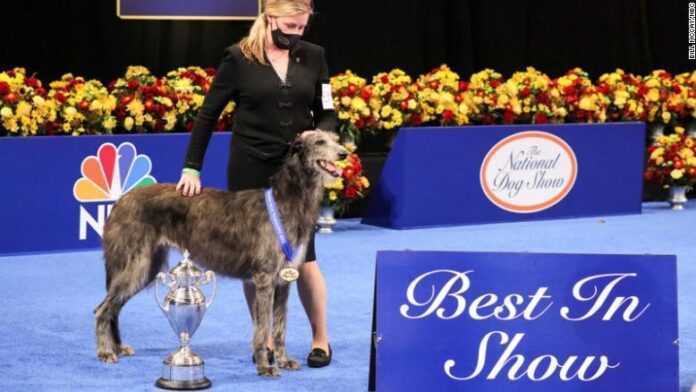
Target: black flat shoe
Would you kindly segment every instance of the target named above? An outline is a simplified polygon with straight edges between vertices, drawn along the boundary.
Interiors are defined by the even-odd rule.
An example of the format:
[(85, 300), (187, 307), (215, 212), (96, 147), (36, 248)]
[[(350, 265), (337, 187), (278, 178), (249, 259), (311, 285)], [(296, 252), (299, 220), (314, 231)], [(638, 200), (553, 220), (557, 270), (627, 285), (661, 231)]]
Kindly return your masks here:
[[(275, 361), (274, 355), (274, 351), (269, 348), (267, 348), (268, 363), (272, 365)], [(255, 365), (256, 361), (254, 355), (252, 353), (252, 361)]]
[(307, 363), (309, 367), (315, 368), (319, 368), (327, 366), (331, 363), (332, 357), (332, 350), (330, 345), (328, 346), (329, 351), (328, 354), (323, 349), (319, 348), (314, 348), (309, 354), (307, 358)]

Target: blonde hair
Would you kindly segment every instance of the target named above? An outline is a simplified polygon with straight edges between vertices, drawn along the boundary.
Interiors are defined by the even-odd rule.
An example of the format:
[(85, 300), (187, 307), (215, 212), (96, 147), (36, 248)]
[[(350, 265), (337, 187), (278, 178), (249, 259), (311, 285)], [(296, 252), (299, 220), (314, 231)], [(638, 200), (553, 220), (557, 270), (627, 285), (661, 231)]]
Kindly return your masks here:
[(264, 54), (269, 26), (267, 21), (267, 17), (279, 17), (292, 16), (312, 13), (312, 7), (311, 0), (264, 0), (262, 3), (262, 11), (255, 20), (248, 35), (240, 41), (239, 45), (242, 53), (247, 59), (258, 62), (262, 64), (267, 64)]

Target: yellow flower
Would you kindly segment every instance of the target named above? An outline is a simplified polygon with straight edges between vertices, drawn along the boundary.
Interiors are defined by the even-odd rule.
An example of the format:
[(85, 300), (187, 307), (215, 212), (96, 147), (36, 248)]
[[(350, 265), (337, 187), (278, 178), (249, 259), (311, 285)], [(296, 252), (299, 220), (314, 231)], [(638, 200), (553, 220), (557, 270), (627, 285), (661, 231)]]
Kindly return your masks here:
[(127, 108), (131, 114), (135, 116), (142, 115), (142, 114), (144, 110), (144, 106), (138, 99), (131, 101), (127, 106)]
[(360, 179), (362, 183), (363, 187), (368, 188), (370, 185), (369, 180), (365, 177), (361, 177)]
[(669, 123), (669, 122), (671, 118), (671, 113), (669, 112), (662, 112), (662, 120), (665, 124)]
[(392, 112), (392, 107), (388, 105), (381, 108), (381, 117), (385, 118), (389, 117)]
[(31, 105), (24, 101), (20, 101), (16, 109), (16, 113), (18, 117), (27, 116), (29, 116), (32, 108)]
[(590, 97), (586, 96), (583, 96), (580, 101), (579, 106), (582, 110), (591, 111), (593, 111), (597, 109), (597, 107), (594, 101)]
[(659, 90), (655, 88), (653, 88), (649, 90), (647, 96), (648, 100), (653, 102), (657, 102), (660, 98)]
[(116, 120), (114, 117), (110, 116), (105, 119), (104, 120), (102, 124), (104, 128), (110, 131), (111, 130), (116, 127)]
[(683, 134), (685, 131), (684, 127), (680, 126), (675, 126), (674, 129), (677, 134)]
[(5, 118), (9, 118), (13, 116), (13, 113), (11, 108), (7, 107), (3, 107), (0, 111), (0, 117)]
[(337, 195), (335, 191), (331, 191), (329, 194), (329, 198), (331, 201), (335, 201), (337, 199)]
[(134, 119), (131, 117), (127, 117), (124, 121), (124, 126), (126, 130), (131, 131), (133, 127), (134, 123)]
[[(362, 98), (358, 97), (355, 98), (351, 100), (349, 99), (350, 102), (349, 105), (343, 105), (346, 106), (350, 106), (354, 110), (359, 111), (366, 107), (367, 106), (365, 102)], [(345, 98), (349, 98), (347, 97), (342, 97)]]
[(684, 173), (684, 170), (682, 169), (674, 169), (670, 174), (673, 179), (677, 180), (682, 178)]
[(655, 160), (662, 157), (664, 153), (664, 149), (663, 147), (659, 147), (652, 152), (650, 158)]

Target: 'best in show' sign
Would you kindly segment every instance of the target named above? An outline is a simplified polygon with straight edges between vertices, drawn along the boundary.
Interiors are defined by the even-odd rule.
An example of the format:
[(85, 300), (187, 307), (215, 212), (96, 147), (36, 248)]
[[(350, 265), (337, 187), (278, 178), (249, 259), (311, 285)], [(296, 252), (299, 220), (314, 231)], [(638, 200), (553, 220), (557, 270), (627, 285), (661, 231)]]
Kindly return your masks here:
[(676, 300), (676, 258), (672, 256), (414, 252), (380, 252), (378, 256), (376, 291), (376, 387), (378, 391), (460, 390), (465, 391), (678, 391), (677, 313)]

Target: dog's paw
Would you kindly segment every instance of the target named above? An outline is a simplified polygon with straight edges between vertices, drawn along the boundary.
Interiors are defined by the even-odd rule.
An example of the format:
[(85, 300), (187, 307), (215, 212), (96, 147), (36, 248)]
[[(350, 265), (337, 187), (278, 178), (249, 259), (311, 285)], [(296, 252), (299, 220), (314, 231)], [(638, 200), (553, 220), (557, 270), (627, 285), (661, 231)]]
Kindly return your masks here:
[(292, 370), (298, 370), (302, 367), (298, 361), (291, 358), (285, 357), (287, 358), (281, 358), (277, 360), (278, 367), (283, 369)]
[(104, 352), (98, 352), (97, 355), (98, 359), (103, 362), (106, 363), (110, 364), (114, 364), (118, 362), (118, 357), (115, 353), (103, 351)]
[(119, 354), (121, 356), (133, 356), (135, 353), (134, 349), (130, 346), (125, 344), (120, 345)]
[(280, 376), (280, 372), (278, 368), (274, 366), (263, 367), (259, 366), (257, 369), (258, 375), (265, 377), (270, 377), (274, 378)]

